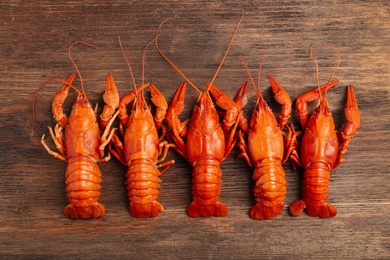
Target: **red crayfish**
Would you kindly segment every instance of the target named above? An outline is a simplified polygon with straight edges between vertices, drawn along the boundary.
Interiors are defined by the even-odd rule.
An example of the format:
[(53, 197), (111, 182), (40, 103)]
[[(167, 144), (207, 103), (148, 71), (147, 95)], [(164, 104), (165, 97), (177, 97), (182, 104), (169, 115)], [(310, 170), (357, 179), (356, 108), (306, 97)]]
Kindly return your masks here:
[[(342, 131), (335, 130), (335, 126), (326, 96), (328, 90), (337, 84), (338, 80), (331, 81), (334, 74), (340, 63), (340, 56), (336, 49), (332, 48), (338, 53), (338, 64), (335, 68), (328, 82), (324, 85), (318, 87), (299, 96), (296, 103), (296, 109), (299, 116), (301, 125), (303, 130), (303, 134), (298, 153), (293, 153), (291, 157), (296, 163), (304, 168), (302, 188), (302, 198), (294, 202), (289, 209), (292, 214), (298, 216), (306, 207), (306, 213), (311, 216), (318, 216), (322, 218), (334, 217), (337, 213), (336, 208), (332, 205), (327, 203), (328, 189), (330, 182), (330, 171), (345, 161), (343, 157), (347, 151), (347, 147), (360, 125), (360, 117), (357, 103), (353, 87), (348, 85), (347, 92), (347, 102), (344, 112), (348, 122), (344, 127)], [(317, 106), (309, 119), (307, 108), (307, 103), (318, 100)], [(319, 83), (318, 68), (318, 64), (312, 53), (311, 47), (310, 54), (316, 65), (317, 71), (317, 80)]]
[[(71, 60), (79, 74), (82, 90), (81, 92), (72, 86), (72, 83), (75, 78), (75, 74), (70, 75), (59, 91), (56, 95), (52, 103), (52, 110), (54, 118), (57, 122), (54, 130), (48, 125), (49, 132), (59, 152), (52, 151), (46, 143), (44, 139), (45, 135), (42, 136), (41, 143), (50, 154), (59, 159), (68, 163), (65, 176), (66, 180), (66, 187), (69, 203), (64, 210), (65, 215), (75, 218), (98, 218), (104, 216), (105, 212), (105, 207), (98, 200), (100, 192), (101, 173), (97, 164), (100, 162), (105, 162), (110, 159), (110, 155), (104, 157), (104, 151), (105, 147), (110, 141), (114, 133), (115, 129), (110, 129), (111, 125), (118, 113), (114, 114), (119, 102), (119, 95), (111, 75), (106, 75), (106, 89), (103, 97), (106, 104), (100, 117), (100, 128), (96, 116), (97, 112), (92, 107), (85, 93), (80, 73), (77, 68), (70, 55), (70, 49), (77, 41), (69, 47), (69, 55)], [(62, 106), (68, 95), (69, 89), (72, 87), (78, 94), (69, 117), (64, 114)]]
[[(168, 105), (164, 97), (154, 85), (149, 83), (145, 84), (142, 76), (142, 85), (137, 88), (130, 64), (128, 63), (131, 75), (133, 79), (135, 89), (127, 94), (120, 100), (118, 108), (119, 112), (121, 134), (123, 138), (123, 143), (116, 134), (112, 137), (114, 146), (110, 145), (109, 150), (120, 162), (128, 167), (126, 175), (127, 194), (130, 202), (129, 210), (132, 216), (137, 218), (156, 217), (164, 208), (157, 200), (158, 198), (161, 179), (158, 177), (174, 164), (173, 160), (162, 163), (165, 159), (169, 147), (174, 146), (163, 140), (165, 133), (164, 128), (160, 136), (158, 132), (161, 128), (166, 112)], [(147, 103), (144, 97), (144, 88), (149, 87), (151, 95), (151, 100), (157, 108), (154, 118), (152, 114), (151, 108)], [(126, 107), (133, 101), (131, 113), (129, 117)], [(144, 51), (144, 56), (147, 48), (154, 40), (147, 45)], [(160, 173), (159, 168), (166, 166)]]
[[(165, 121), (168, 125), (167, 137), (176, 145), (175, 150), (193, 165), (192, 180), (193, 184), (192, 189), (193, 200), (187, 208), (187, 214), (191, 217), (204, 217), (217, 216), (222, 217), (228, 215), (228, 210), (225, 204), (219, 202), (220, 188), (222, 173), (220, 167), (220, 163), (225, 160), (235, 146), (236, 140), (235, 135), (238, 124), (245, 129), (245, 120), (242, 113), (242, 110), (246, 104), (246, 97), (247, 85), (243, 85), (239, 90), (234, 101), (232, 100), (218, 88), (213, 85), (213, 82), (222, 65), (231, 45), (234, 36), (243, 17), (242, 17), (236, 28), (223, 58), (211, 82), (206, 84), (207, 90), (203, 92), (198, 89), (161, 51), (156, 41), (156, 47), (159, 52), (186, 80), (199, 93), (198, 104), (194, 109), (191, 119), (182, 123), (178, 117), (184, 109), (184, 96), (186, 87), (186, 83), (182, 83), (174, 96), (168, 109)], [(216, 108), (211, 96), (214, 98), (216, 105), (225, 110), (222, 123)]]
[[(257, 203), (250, 209), (250, 215), (252, 219), (259, 220), (271, 218), (280, 214), (284, 207), (284, 201), (286, 194), (286, 184), (285, 173), (282, 165), (289, 157), (291, 150), (291, 130), (288, 136), (282, 132), (290, 117), (292, 111), (291, 107), (292, 103), (290, 98), (287, 93), (283, 88), (273, 77), (269, 76), (268, 79), (271, 84), (275, 99), (283, 106), (278, 121), (277, 121), (271, 109), (266, 103), (260, 90), (260, 70), (259, 68), (258, 85), (255, 89), (256, 91), (256, 104), (253, 110), (247, 134), (247, 143), (244, 137), (245, 131), (240, 130), (238, 135), (240, 140), (237, 144), (242, 152), (238, 157), (244, 157), (250, 166), (255, 168), (252, 179), (256, 181), (254, 192), (254, 196)], [(254, 87), (255, 85), (253, 79), (245, 63), (244, 63)]]

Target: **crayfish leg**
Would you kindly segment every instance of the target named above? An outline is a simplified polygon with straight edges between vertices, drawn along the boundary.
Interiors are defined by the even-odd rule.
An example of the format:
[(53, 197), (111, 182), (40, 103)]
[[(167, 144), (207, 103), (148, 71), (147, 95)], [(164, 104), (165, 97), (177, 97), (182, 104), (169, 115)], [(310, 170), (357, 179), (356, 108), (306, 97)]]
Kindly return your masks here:
[[(52, 151), (46, 143), (44, 139), (45, 135), (43, 135), (41, 139), (41, 143), (47, 151), (50, 154), (54, 156), (54, 157), (66, 162), (67, 161), (65, 157), (64, 157), (65, 155), (60, 154), (56, 152)], [(62, 151), (63, 152), (62, 148), (60, 151), (60, 152)], [(55, 140), (54, 138), (53, 140)]]

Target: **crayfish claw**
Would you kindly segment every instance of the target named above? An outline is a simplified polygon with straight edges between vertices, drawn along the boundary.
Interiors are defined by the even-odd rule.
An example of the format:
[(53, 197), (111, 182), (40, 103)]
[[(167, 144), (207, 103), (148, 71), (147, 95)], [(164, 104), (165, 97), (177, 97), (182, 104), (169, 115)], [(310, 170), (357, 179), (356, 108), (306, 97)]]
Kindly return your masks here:
[(288, 94), (285, 90), (276, 80), (276, 79), (271, 76), (268, 76), (268, 80), (269, 80), (273, 91), (275, 100), (280, 104), (282, 105), (282, 109), (278, 120), (279, 126), (280, 129), (283, 130), (288, 121), (288, 120), (291, 116), (292, 110), (291, 105), (292, 107), (292, 103), (291, 99)]
[(154, 118), (157, 129), (159, 129), (165, 117), (168, 106), (166, 99), (164, 97), (158, 89), (153, 84), (149, 84), (149, 88), (151, 96), (151, 100), (153, 103), (157, 108), (155, 115), (155, 118)]
[[(226, 110), (228, 110), (235, 107), (238, 107), (236, 103), (222, 91), (222, 90), (215, 86), (210, 84), (211, 83), (206, 83), (207, 88), (208, 88), (210, 93), (215, 100), (215, 103), (220, 107)], [(241, 88), (239, 91), (240, 92)]]
[(105, 91), (103, 95), (103, 99), (105, 104), (102, 114), (100, 116), (100, 128), (103, 129), (111, 118), (115, 111), (118, 107), (120, 98), (119, 97), (118, 89), (117, 88), (114, 79), (112, 75), (108, 74), (107, 76), (106, 74), (106, 87)]
[(236, 94), (233, 100), (242, 110), (245, 107), (248, 101), (247, 97), (248, 83), (249, 82), (244, 82), (237, 93)]
[(355, 96), (354, 89), (352, 86), (348, 86), (347, 91), (347, 95), (348, 97), (346, 106), (344, 110), (345, 115), (349, 123), (354, 125), (355, 131), (359, 128), (360, 128), (360, 118), (357, 101)]
[(181, 124), (178, 120), (178, 116), (181, 114), (184, 109), (185, 105), (184, 104), (184, 99), (186, 88), (186, 83), (182, 83), (179, 87), (175, 94), (167, 111), (165, 120), (168, 124), (171, 129), (174, 127), (174, 120), (176, 120), (176, 126), (182, 125)]

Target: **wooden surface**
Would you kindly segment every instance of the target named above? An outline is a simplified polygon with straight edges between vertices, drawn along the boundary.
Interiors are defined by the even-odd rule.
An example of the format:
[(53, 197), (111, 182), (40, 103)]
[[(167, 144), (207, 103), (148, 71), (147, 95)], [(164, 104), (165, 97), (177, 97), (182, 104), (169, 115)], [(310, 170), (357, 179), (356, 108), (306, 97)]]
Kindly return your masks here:
[[(112, 1), (108, 4), (98, 1), (3, 1), (0, 5), (0, 88), (1, 92), (0, 103), (0, 256), (10, 258), (103, 258), (150, 259), (195, 258), (199, 259), (280, 258), (390, 258), (390, 183), (389, 179), (390, 117), (389, 86), (390, 34), (389, 4), (387, 0), (359, 1), (175, 1)], [(290, 162), (285, 165), (288, 191), (283, 214), (271, 220), (253, 221), (249, 216), (249, 209), (253, 204), (251, 170), (244, 161), (235, 159), (237, 149), (222, 163), (223, 177), (221, 200), (229, 206), (229, 216), (222, 218), (194, 219), (187, 217), (185, 210), (191, 198), (191, 166), (173, 151), (168, 154), (168, 159), (175, 159), (177, 163), (163, 175), (160, 199), (166, 210), (156, 219), (135, 219), (130, 216), (124, 183), (126, 168), (114, 160), (100, 165), (103, 175), (101, 202), (107, 207), (106, 217), (98, 220), (73, 220), (63, 216), (63, 209), (67, 204), (64, 180), (66, 164), (49, 155), (40, 144), (41, 134), (49, 134), (46, 126), (55, 124), (51, 114), (51, 102), (61, 83), (51, 82), (42, 89), (37, 100), (37, 131), (32, 124), (32, 101), (34, 93), (45, 80), (52, 77), (65, 78), (75, 70), (68, 57), (68, 47), (79, 39), (98, 46), (94, 48), (78, 45), (73, 49), (72, 54), (81, 71), (89, 100), (101, 105), (106, 73), (114, 74), (121, 96), (132, 88), (131, 79), (118, 44), (119, 35), (133, 66), (137, 82), (141, 83), (141, 56), (145, 45), (152, 40), (160, 21), (172, 16), (178, 17), (166, 24), (160, 39), (160, 46), (194, 83), (200, 87), (213, 76), (241, 13), (245, 9), (245, 16), (226, 61), (214, 83), (231, 96), (248, 77), (238, 56), (241, 52), (254, 74), (265, 47), (267, 50), (262, 71), (263, 93), (274, 111), (279, 112), (279, 107), (272, 98), (266, 76), (274, 75), (293, 98), (316, 86), (315, 67), (308, 54), (311, 43), (319, 60), (321, 83), (328, 79), (337, 61), (334, 52), (319, 46), (332, 45), (341, 53), (341, 64), (335, 76), (341, 83), (330, 91), (328, 97), (338, 128), (346, 121), (343, 114), (347, 85), (355, 86), (361, 114), (361, 127), (351, 142), (345, 163), (332, 172), (329, 199), (338, 209), (338, 215), (332, 219), (313, 218), (303, 214), (299, 217), (291, 217), (286, 209), (300, 194), (299, 177), (301, 170), (292, 172)], [(153, 47), (147, 54), (145, 79), (157, 85), (169, 102), (182, 79), (158, 54)], [(189, 116), (196, 99), (196, 92), (189, 87), (182, 119)], [(245, 112), (248, 118), (255, 101), (254, 92), (251, 87), (249, 102)], [(68, 112), (75, 95), (71, 96), (64, 106)], [(291, 119), (298, 126), (295, 113)]]

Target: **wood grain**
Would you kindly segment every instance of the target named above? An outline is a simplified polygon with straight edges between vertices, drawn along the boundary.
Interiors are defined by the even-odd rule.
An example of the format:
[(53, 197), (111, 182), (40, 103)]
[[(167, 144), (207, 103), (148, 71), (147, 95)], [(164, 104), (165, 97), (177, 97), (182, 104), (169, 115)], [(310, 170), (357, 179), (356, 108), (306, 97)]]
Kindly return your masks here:
[[(194, 258), (198, 259), (287, 258), (390, 258), (390, 193), (389, 170), (390, 104), (389, 100), (390, 34), (389, 2), (384, 0), (360, 1), (193, 1), (100, 1), (6, 1), (0, 3), (0, 89), (2, 94), (0, 98), (0, 257), (5, 258), (83, 258), (171, 259)], [(304, 214), (296, 218), (288, 215), (287, 208), (300, 194), (300, 171), (292, 171), (290, 162), (284, 166), (288, 183), (286, 207), (281, 216), (261, 222), (250, 220), (249, 210), (253, 203), (251, 169), (243, 160), (236, 160), (236, 149), (222, 165), (223, 177), (221, 200), (229, 206), (229, 215), (224, 218), (194, 219), (187, 217), (185, 210), (191, 199), (191, 166), (173, 151), (167, 155), (178, 163), (163, 175), (160, 199), (166, 210), (156, 219), (134, 219), (129, 214), (124, 179), (126, 168), (114, 160), (101, 165), (103, 177), (101, 202), (107, 206), (107, 216), (98, 220), (70, 220), (62, 214), (67, 203), (64, 180), (66, 164), (46, 153), (39, 141), (43, 133), (48, 134), (46, 125), (54, 125), (51, 113), (51, 102), (61, 83), (51, 82), (40, 91), (36, 104), (36, 130), (32, 121), (32, 101), (35, 91), (46, 80), (53, 77), (64, 78), (75, 71), (68, 57), (68, 46), (79, 39), (98, 46), (94, 48), (78, 45), (71, 52), (81, 72), (89, 99), (101, 105), (106, 73), (113, 73), (122, 96), (132, 88), (131, 79), (118, 43), (119, 35), (134, 68), (137, 83), (141, 83), (141, 62), (143, 49), (153, 38), (160, 22), (169, 17), (177, 17), (164, 25), (159, 43), (161, 48), (192, 81), (201, 88), (213, 76), (241, 13), (245, 9), (245, 16), (226, 61), (215, 82), (231, 97), (248, 77), (238, 56), (242, 54), (252, 72), (256, 72), (263, 50), (267, 49), (262, 71), (262, 84), (265, 97), (276, 113), (281, 110), (273, 100), (266, 77), (273, 74), (293, 98), (316, 85), (315, 67), (307, 54), (312, 43), (319, 60), (321, 82), (328, 79), (337, 61), (335, 54), (321, 46), (334, 45), (341, 54), (341, 64), (335, 76), (341, 82), (328, 95), (337, 126), (341, 127), (345, 121), (343, 113), (347, 84), (355, 87), (361, 115), (361, 127), (352, 141), (344, 164), (332, 173), (329, 200), (338, 208), (338, 215), (332, 219), (311, 218)], [(159, 55), (153, 47), (147, 53), (145, 78), (156, 85), (169, 101), (183, 79)], [(189, 117), (196, 98), (196, 92), (188, 88), (183, 119)], [(255, 92), (251, 89), (249, 102), (245, 111), (248, 119), (255, 102)], [(74, 95), (63, 105), (68, 112)], [(298, 126), (295, 113), (292, 120)]]

